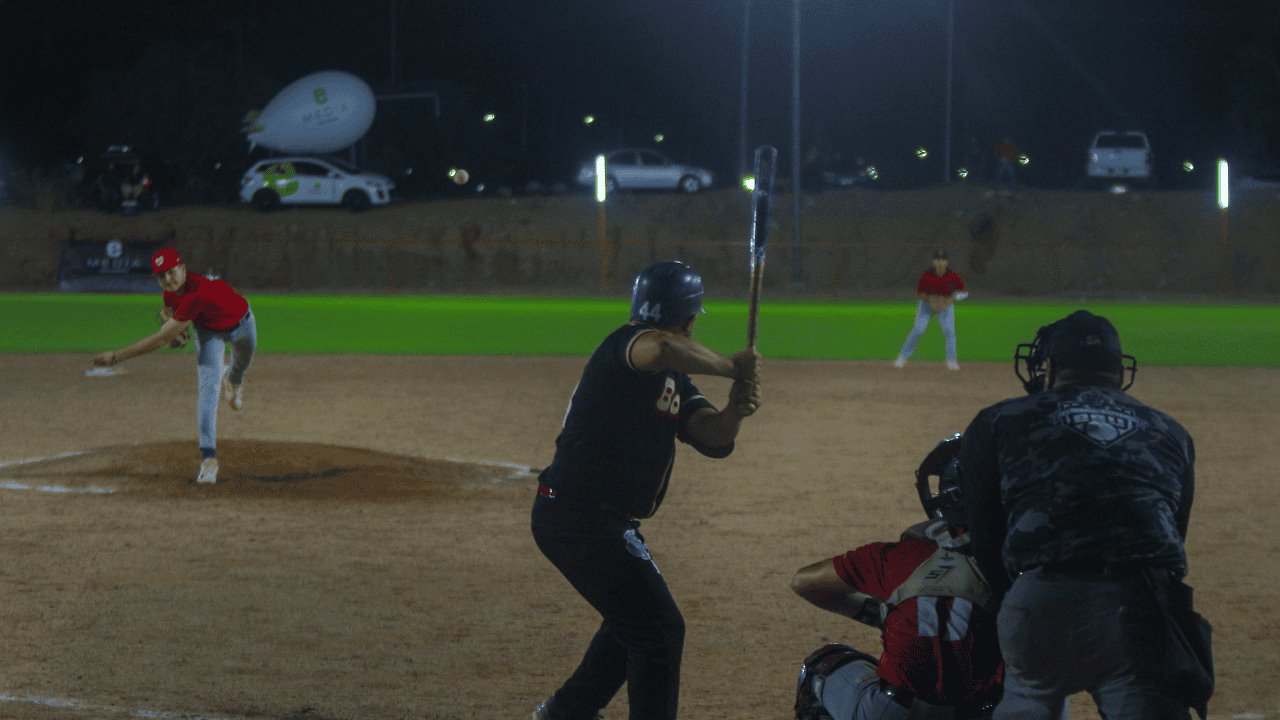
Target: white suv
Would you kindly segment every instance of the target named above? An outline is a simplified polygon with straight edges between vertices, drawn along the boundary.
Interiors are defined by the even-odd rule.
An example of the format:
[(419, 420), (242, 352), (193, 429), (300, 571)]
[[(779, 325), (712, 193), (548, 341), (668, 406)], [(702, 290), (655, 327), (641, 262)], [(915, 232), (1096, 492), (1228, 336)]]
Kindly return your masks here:
[(373, 205), (384, 205), (389, 202), (394, 183), (383, 175), (363, 172), (348, 164), (333, 158), (299, 157), (284, 157), (260, 161), (251, 166), (242, 177), (240, 195), (241, 200), (264, 212), (273, 210), (282, 205), (341, 205), (356, 213)]
[(1087, 171), (1088, 178), (1099, 178), (1113, 180), (1123, 180), (1127, 179), (1145, 181), (1151, 177), (1152, 161), (1150, 144), (1145, 134), (1138, 131), (1103, 131), (1096, 134), (1088, 152)]

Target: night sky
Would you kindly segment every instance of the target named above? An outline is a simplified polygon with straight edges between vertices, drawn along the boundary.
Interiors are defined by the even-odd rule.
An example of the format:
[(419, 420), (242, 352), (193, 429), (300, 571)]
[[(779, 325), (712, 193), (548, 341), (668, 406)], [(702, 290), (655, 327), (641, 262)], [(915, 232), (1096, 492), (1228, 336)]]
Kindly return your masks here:
[[(372, 164), (390, 164), (388, 145), (428, 163), (448, 164), (467, 155), (532, 178), (561, 179), (584, 156), (619, 145), (652, 146), (655, 132), (667, 136), (662, 150), (730, 177), (736, 172), (742, 0), (374, 1), (227, 0), (216, 2), (56, 3), (0, 0), (0, 160), (21, 168), (51, 167), (111, 142), (131, 142), (194, 168), (223, 157), (241, 169), (250, 156), (237, 128), (246, 110), (262, 107), (279, 88), (308, 72), (332, 68), (352, 71), (382, 93), (391, 89), (391, 18), (396, 8), (396, 89), (447, 90), (444, 118), (419, 129), (441, 140), (412, 152), (410, 139), (380, 135), (366, 156)], [(1033, 157), (1034, 181), (1065, 186), (1081, 173), (1087, 140), (1099, 129), (1143, 129), (1150, 135), (1161, 172), (1189, 158), (1203, 164), (1219, 154), (1258, 169), (1280, 165), (1280, 3), (1238, 0), (955, 0), (954, 156), (958, 165), (971, 143), (982, 156), (1006, 133)], [(802, 142), (826, 153), (907, 168), (918, 144), (941, 155), (948, 0), (802, 0)], [(752, 1), (749, 141), (790, 149), (791, 1)], [(495, 126), (477, 130), (482, 112), (497, 112)], [(580, 123), (587, 112), (600, 118), (592, 128)]]

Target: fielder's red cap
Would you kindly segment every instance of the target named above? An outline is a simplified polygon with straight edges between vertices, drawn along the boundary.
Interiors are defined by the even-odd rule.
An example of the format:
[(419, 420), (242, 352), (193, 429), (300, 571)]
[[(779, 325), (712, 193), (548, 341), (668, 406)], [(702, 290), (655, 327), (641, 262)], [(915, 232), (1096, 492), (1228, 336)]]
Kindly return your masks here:
[(161, 274), (174, 267), (183, 263), (176, 250), (172, 248), (162, 248), (152, 255), (151, 262), (152, 272), (156, 275)]

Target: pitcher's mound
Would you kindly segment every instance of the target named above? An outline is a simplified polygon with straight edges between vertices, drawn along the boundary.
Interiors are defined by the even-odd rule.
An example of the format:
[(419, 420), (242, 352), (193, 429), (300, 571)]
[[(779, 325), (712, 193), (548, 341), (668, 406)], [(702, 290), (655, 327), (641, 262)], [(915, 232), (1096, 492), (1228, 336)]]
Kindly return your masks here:
[(194, 482), (200, 463), (199, 453), (190, 441), (108, 447), (71, 456), (0, 468), (0, 478), (11, 487), (73, 493), (163, 492), (175, 494), (209, 496), (232, 495), (299, 497), (318, 499), (369, 500), (443, 499), (470, 486), (534, 477), (531, 471), (490, 465), (416, 458), (364, 449), (304, 443), (240, 441), (229, 440), (218, 444), (219, 482), (214, 485), (198, 485)]

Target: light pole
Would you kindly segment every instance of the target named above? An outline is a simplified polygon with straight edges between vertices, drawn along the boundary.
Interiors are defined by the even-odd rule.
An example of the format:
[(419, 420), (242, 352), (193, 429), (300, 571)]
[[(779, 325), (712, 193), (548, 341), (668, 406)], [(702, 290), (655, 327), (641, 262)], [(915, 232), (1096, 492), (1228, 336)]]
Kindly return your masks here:
[(391, 0), (390, 5), (389, 61), (389, 81), (390, 89), (394, 91), (396, 89), (398, 81), (397, 74), (397, 52), (398, 20), (397, 16), (398, 12), (398, 4), (399, 0)]
[(738, 155), (738, 180), (740, 183), (747, 173), (747, 146), (748, 90), (749, 64), (750, 14), (751, 0), (743, 0), (743, 18), (740, 63), (740, 104)]
[(801, 60), (800, 43), (801, 15), (800, 0), (793, 0), (792, 15), (793, 34), (792, 43), (792, 160), (791, 176), (792, 182), (793, 216), (792, 283), (798, 285), (803, 283), (801, 248), (801, 213), (803, 201), (801, 179), (801, 154), (800, 64)]
[(955, 5), (955, 0), (948, 0), (947, 50), (946, 67), (944, 138), (944, 184), (950, 181), (952, 129), (953, 75), (954, 45)]

